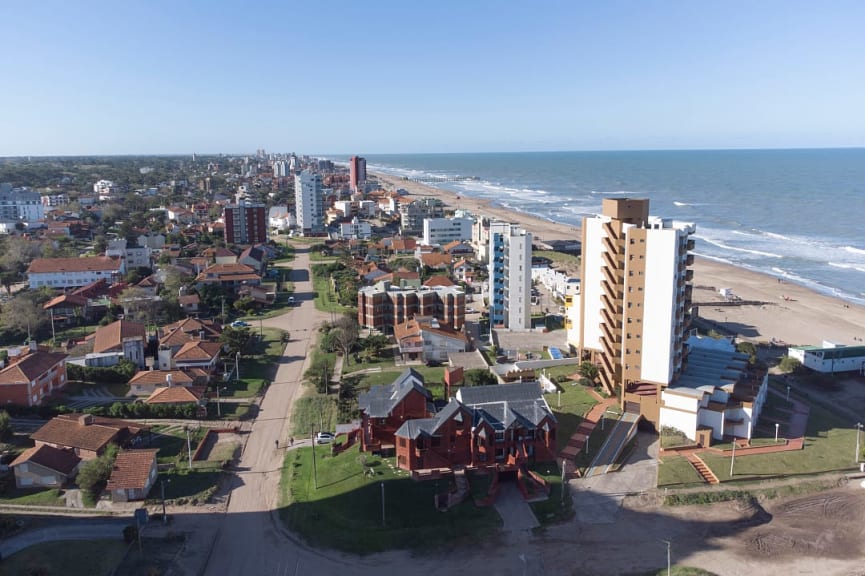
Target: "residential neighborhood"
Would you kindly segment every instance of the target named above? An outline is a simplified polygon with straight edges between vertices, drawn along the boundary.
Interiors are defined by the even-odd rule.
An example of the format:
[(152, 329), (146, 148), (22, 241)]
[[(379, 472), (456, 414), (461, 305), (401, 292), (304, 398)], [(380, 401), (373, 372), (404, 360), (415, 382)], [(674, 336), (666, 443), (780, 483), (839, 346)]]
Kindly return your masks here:
[[(269, 555), (270, 524), (240, 519), (244, 513), (269, 514), (316, 550), (360, 554), (412, 548), (404, 536), (438, 531), (437, 543), (450, 546), (477, 531), (508, 534), (590, 525), (609, 512), (651, 502), (658, 510), (721, 492), (729, 481), (758, 492), (763, 472), (779, 482), (793, 478), (783, 464), (793, 458), (801, 477), (855, 476), (863, 451), (856, 443), (856, 460), (836, 455), (836, 444), (859, 439), (849, 430), (809, 440), (826, 407), (812, 387), (840, 396), (861, 380), (861, 346), (836, 342), (788, 347), (740, 335), (700, 316), (700, 309), (720, 305), (721, 296), (693, 282), (694, 226), (649, 216), (648, 200), (604, 199), (602, 215), (586, 218), (579, 240), (546, 241), (518, 223), (458, 208), (401, 187), (402, 181), (367, 172), (361, 156), (345, 165), (321, 158), (261, 151), (249, 156), (162, 160), (160, 168), (123, 181), (113, 171), (84, 187), (76, 179), (11, 183), (7, 188), (45, 197), (42, 211), (24, 211), (0, 239), (0, 265), (8, 286), (0, 307), (0, 411), (9, 421), (3, 452), (8, 469), (0, 506), (45, 506), (69, 516), (92, 510), (119, 519), (147, 510), (144, 535), (178, 529), (208, 557), (178, 554), (173, 565), (206, 573), (244, 573), (236, 548), (211, 544), (228, 538)], [(344, 539), (359, 526), (345, 519), (351, 509), (371, 539)], [(818, 449), (833, 454), (828, 461), (809, 456)], [(214, 516), (201, 526), (195, 515)]]

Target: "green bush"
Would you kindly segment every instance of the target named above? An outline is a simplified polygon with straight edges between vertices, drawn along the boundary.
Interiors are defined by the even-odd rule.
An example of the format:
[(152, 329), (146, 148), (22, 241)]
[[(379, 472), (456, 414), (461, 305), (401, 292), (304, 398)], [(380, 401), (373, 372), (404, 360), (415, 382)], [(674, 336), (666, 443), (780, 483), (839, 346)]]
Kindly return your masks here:
[(117, 365), (109, 367), (89, 367), (72, 364), (67, 364), (67, 375), (69, 380), (99, 383), (119, 383), (123, 384), (128, 383), (137, 370), (136, 365), (125, 359), (120, 361)]
[(164, 404), (148, 404), (141, 402), (133, 402), (129, 403), (117, 402), (109, 406), (95, 406), (83, 410), (89, 414), (118, 418), (175, 418), (188, 419), (197, 417), (198, 406), (192, 403), (176, 405)]
[(781, 359), (778, 366), (780, 370), (786, 373), (791, 373), (798, 372), (802, 366), (801, 362), (797, 359), (789, 356), (785, 356), (785, 357)]

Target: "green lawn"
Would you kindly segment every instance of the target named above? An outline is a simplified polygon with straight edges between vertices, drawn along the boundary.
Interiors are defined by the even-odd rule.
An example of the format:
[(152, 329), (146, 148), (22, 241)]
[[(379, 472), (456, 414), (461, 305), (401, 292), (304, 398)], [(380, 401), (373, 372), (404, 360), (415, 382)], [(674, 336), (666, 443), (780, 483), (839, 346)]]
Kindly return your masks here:
[(560, 384), (561, 394), (546, 394), (545, 397), (558, 421), (557, 436), (557, 451), (563, 449), (567, 444), (570, 438), (576, 431), (585, 416), (597, 402), (584, 386), (574, 383), (566, 382)]
[(313, 275), (313, 288), (315, 295), (315, 303), (316, 309), (326, 312), (333, 312), (341, 314), (346, 313), (352, 313), (356, 314), (356, 308), (339, 304), (336, 300), (337, 296), (333, 291), (329, 290), (328, 279)]
[(659, 459), (658, 472), (658, 487), (686, 487), (701, 486), (705, 484), (700, 476), (687, 459), (681, 456), (672, 454), (663, 456)]
[[(353, 448), (335, 457), (329, 457), (329, 449), (318, 447), (316, 453), (318, 490), (314, 486), (311, 449), (307, 448), (290, 451), (286, 457), (281, 480), (281, 517), (288, 529), (296, 532), (314, 546), (334, 548), (352, 553), (367, 554), (392, 549), (411, 549), (424, 552), (444, 551), (447, 544), (485, 541), (496, 532), (501, 521), (492, 508), (477, 508), (470, 500), (445, 512), (437, 511), (433, 506), (435, 491), (446, 489), (445, 481), (414, 482), (402, 471), (394, 471), (393, 460), (365, 455), (367, 468), (373, 471), (371, 476), (364, 475), (358, 448)], [(385, 492), (385, 522), (382, 526), (382, 484)]]
[(213, 419), (242, 420), (247, 418), (251, 408), (251, 404), (246, 402), (242, 403), (230, 402), (221, 402), (218, 407), (215, 399), (211, 399), (207, 406), (208, 414), (208, 418)]
[(549, 498), (544, 501), (529, 503), (536, 517), (542, 525), (564, 521), (573, 517), (573, 507), (570, 492), (566, 491), (563, 498), (562, 493), (561, 470), (555, 463), (535, 464), (531, 469), (547, 482), (551, 489)]
[[(802, 450), (760, 455), (736, 456), (733, 480), (738, 482), (849, 470), (855, 468), (854, 459), (856, 436), (853, 428), (848, 428), (848, 422), (819, 406), (812, 405), (806, 431), (805, 446)], [(706, 453), (700, 456), (722, 482), (731, 481), (730, 472), (730, 457), (711, 453)]]
[(193, 504), (203, 504), (215, 490), (222, 473), (221, 468), (211, 462), (196, 463), (196, 467), (191, 471), (187, 468), (176, 468), (172, 471), (160, 472), (148, 496), (147, 503), (153, 505), (161, 503), (162, 487), (161, 481), (165, 480), (165, 495), (166, 501), (172, 501), (178, 505)]
[(333, 431), (337, 422), (337, 411), (336, 395), (326, 395), (312, 393), (297, 399), (292, 417), (292, 432), (296, 438), (309, 437), (313, 430), (318, 431), (323, 430)]
[[(278, 362), (282, 355), (285, 345), (282, 341), (283, 331), (275, 328), (264, 328), (258, 331), (254, 325), (250, 330), (256, 335), (261, 332), (263, 339), (256, 343), (250, 355), (241, 357), (239, 368), (241, 378), (239, 382), (233, 381), (223, 385), (229, 389), (223, 393), (227, 397), (247, 398), (257, 396), (267, 381), (272, 381), (275, 376)], [(223, 395), (222, 388), (219, 393)]]
[[(180, 467), (188, 467), (187, 448), (187, 437), (184, 430), (174, 427), (160, 427), (152, 429), (152, 434), (151, 443), (152, 447), (159, 449), (158, 456), (158, 463), (175, 463)], [(205, 435), (207, 429), (201, 428), (190, 430), (189, 439), (193, 453)]]
[(61, 497), (59, 489), (14, 489), (14, 480), (12, 480), (12, 488), (8, 491), (0, 495), (0, 502), (7, 504), (21, 505), (42, 506), (65, 506), (65, 498)]
[(39, 574), (49, 575), (60, 574), (67, 576), (106, 576), (112, 573), (125, 554), (127, 546), (120, 537), (115, 540), (76, 541), (72, 542), (62, 541), (37, 544), (4, 559), (0, 567), (0, 576)]

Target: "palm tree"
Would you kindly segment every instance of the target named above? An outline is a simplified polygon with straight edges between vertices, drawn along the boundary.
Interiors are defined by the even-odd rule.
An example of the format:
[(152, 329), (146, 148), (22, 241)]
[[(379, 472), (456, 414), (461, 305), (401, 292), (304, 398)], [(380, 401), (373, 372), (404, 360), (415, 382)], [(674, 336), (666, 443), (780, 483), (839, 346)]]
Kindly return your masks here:
[(592, 386), (596, 385), (599, 375), (598, 367), (593, 363), (589, 361), (582, 361), (578, 367), (578, 373)]

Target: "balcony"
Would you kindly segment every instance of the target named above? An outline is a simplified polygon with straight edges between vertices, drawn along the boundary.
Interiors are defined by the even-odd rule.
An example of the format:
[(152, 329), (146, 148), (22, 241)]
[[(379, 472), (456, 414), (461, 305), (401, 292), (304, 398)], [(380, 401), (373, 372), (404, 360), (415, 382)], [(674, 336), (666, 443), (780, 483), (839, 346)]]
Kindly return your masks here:
[(693, 239), (688, 239), (686, 243), (686, 249), (689, 251), (693, 251), (695, 248), (695, 240)]
[(694, 273), (692, 269), (688, 269), (685, 273), (684, 278), (686, 282), (691, 282), (693, 281)]
[(689, 254), (685, 257), (684, 261), (685, 265), (689, 267), (694, 265), (695, 257), (693, 254)]

